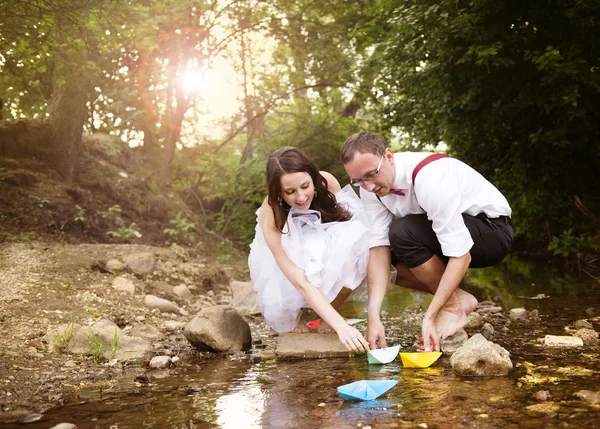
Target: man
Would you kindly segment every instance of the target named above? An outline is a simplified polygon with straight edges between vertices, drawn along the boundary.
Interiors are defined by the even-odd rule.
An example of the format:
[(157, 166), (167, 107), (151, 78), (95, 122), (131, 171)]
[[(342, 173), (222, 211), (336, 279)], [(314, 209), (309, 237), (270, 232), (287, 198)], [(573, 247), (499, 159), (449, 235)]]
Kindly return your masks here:
[(390, 263), (394, 264), (398, 271), (397, 283), (403, 286), (433, 293), (434, 297), (424, 317), (422, 327), (423, 343), (418, 349), (428, 351), (440, 351), (440, 339), (453, 335), (467, 324), (467, 315), (478, 305), (475, 297), (458, 287), (469, 267), (475, 268), (490, 266), (500, 262), (510, 251), (512, 243), (511, 209), (506, 199), (494, 186), (475, 170), (458, 160), (442, 154), (407, 152), (393, 154), (380, 134), (364, 131), (348, 137), (342, 148), (341, 159), (353, 185), (360, 186), (360, 195), (371, 223), (370, 256), (367, 272), (369, 292), (367, 340), (371, 348), (385, 347), (385, 330), (380, 319), (380, 310), (387, 289)]

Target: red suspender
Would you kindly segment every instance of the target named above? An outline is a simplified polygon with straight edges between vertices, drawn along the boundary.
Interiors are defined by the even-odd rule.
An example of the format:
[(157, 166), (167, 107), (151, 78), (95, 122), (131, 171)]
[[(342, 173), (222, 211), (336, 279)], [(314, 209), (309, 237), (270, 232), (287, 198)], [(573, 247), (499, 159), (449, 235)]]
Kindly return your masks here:
[(413, 188), (415, 185), (415, 180), (417, 175), (422, 168), (428, 164), (439, 159), (444, 158), (450, 157), (450, 156), (446, 154), (437, 153), (428, 156), (425, 158), (418, 164), (417, 165), (413, 171), (412, 176), (412, 182)]
[[(450, 157), (450, 156), (446, 154), (437, 153), (428, 156), (421, 161), (417, 165), (414, 169), (412, 175), (412, 182), (413, 188), (415, 185), (415, 180), (417, 175), (422, 168), (428, 164), (432, 162), (442, 158), (446, 158)], [(381, 198), (377, 195), (376, 195), (379, 201), (381, 202)]]

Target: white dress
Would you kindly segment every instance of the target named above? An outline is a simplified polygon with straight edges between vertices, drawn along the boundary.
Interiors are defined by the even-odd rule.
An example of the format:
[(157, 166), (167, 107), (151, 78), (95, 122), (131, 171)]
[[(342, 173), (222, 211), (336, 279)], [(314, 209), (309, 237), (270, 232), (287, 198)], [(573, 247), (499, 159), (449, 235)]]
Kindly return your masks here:
[[(293, 263), (304, 271), (308, 280), (321, 291), (329, 302), (333, 301), (343, 287), (353, 290), (359, 286), (366, 276), (367, 265), (369, 256), (368, 238), (369, 224), (360, 199), (348, 185), (334, 195), (338, 202), (352, 213), (352, 218), (344, 222), (321, 223), (320, 212), (313, 210), (302, 211), (292, 208), (289, 213), (282, 237), (283, 247)], [(258, 295), (258, 304), (268, 324), (277, 332), (288, 332), (294, 329), (301, 316), (301, 309), (308, 305), (301, 294), (282, 273), (265, 241), (262, 229), (257, 221), (255, 238), (250, 246), (249, 265), (251, 278)]]

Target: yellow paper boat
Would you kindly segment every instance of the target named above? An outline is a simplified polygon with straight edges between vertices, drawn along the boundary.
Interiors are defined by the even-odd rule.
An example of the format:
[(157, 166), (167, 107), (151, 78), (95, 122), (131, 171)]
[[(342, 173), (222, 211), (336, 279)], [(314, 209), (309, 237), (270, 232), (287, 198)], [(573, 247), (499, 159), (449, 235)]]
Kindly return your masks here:
[(385, 348), (370, 350), (367, 354), (369, 364), (385, 364), (390, 362), (394, 360), (397, 356), (399, 352), (400, 346), (394, 346)]
[(442, 354), (441, 352), (415, 352), (409, 353), (401, 352), (400, 355), (404, 367), (419, 368), (426, 368), (430, 366), (439, 359)]

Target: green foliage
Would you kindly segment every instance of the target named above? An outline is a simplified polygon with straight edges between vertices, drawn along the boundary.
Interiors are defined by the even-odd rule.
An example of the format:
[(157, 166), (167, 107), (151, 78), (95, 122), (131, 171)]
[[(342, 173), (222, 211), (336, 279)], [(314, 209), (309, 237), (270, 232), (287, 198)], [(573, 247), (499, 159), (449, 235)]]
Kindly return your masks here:
[(188, 242), (193, 242), (195, 239), (193, 232), (195, 225), (194, 223), (188, 221), (188, 220), (182, 212), (178, 212), (175, 217), (168, 222), (174, 227), (164, 229), (163, 233), (171, 238), (171, 239), (180, 238)]
[(600, 55), (600, 45), (583, 42), (599, 37), (598, 5), (590, 2), (552, 2), (548, 3), (476, 1), (393, 1), (376, 3), (371, 11), (374, 23), (360, 28), (355, 34), (362, 44), (375, 47), (371, 61), (377, 68), (371, 107), (382, 117), (381, 128), (392, 135), (404, 131), (410, 142), (421, 148), (443, 141), (447, 143), (452, 154), (470, 164), (496, 184), (506, 195), (513, 208), (517, 234), (538, 242), (544, 237), (546, 228), (562, 230), (582, 223), (584, 219), (573, 203), (574, 197), (597, 196), (600, 192), (600, 177), (593, 171), (600, 162), (599, 130), (597, 116), (600, 103), (600, 77), (597, 60)]
[(68, 324), (62, 333), (55, 331), (53, 335), (53, 348), (55, 353), (61, 353), (65, 351), (74, 335), (75, 334), (74, 329), (74, 318)]
[(86, 210), (78, 206), (77, 205), (78, 211), (76, 215), (75, 214), (74, 221), (76, 222), (85, 223), (86, 219), (85, 217), (86, 213)]
[(34, 232), (25, 232), (20, 234), (20, 241), (24, 242), (28, 242), (32, 241), (36, 239), (36, 233)]
[(119, 336), (116, 327), (114, 333), (113, 337), (110, 342), (111, 351), (109, 360), (111, 360), (115, 358), (117, 354), (119, 345)]
[(90, 333), (88, 336), (89, 342), (89, 346), (88, 355), (92, 356), (95, 364), (98, 365), (104, 360), (103, 355), (104, 344), (101, 336), (94, 333), (90, 326)]
[(107, 211), (102, 214), (103, 219), (104, 218), (111, 218), (118, 215), (122, 212), (120, 205), (116, 204), (108, 208)]
[(587, 235), (577, 236), (574, 235), (572, 229), (567, 230), (562, 232), (560, 236), (553, 236), (549, 245), (548, 246), (548, 250), (552, 251), (554, 255), (568, 257), (583, 252), (597, 251), (600, 247), (600, 246), (594, 242), (593, 238)]
[(125, 226), (121, 227), (116, 231), (110, 231), (106, 232), (106, 235), (116, 238), (129, 239), (135, 237), (139, 235), (139, 233), (136, 229), (136, 224), (132, 222), (129, 226)]

